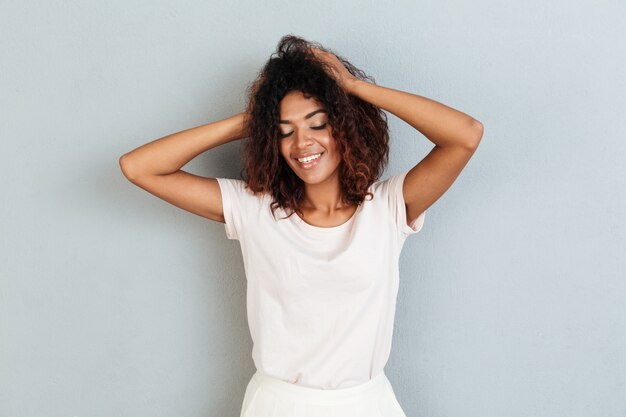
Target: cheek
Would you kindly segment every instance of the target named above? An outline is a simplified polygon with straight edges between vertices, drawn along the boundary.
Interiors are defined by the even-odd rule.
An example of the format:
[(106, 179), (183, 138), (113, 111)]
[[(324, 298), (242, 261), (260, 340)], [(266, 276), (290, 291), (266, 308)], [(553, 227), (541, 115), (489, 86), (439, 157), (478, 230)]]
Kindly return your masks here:
[(338, 147), (337, 149), (336, 143), (331, 137), (328, 141), (326, 147), (327, 145), (328, 150), (330, 151), (334, 154), (338, 152)]

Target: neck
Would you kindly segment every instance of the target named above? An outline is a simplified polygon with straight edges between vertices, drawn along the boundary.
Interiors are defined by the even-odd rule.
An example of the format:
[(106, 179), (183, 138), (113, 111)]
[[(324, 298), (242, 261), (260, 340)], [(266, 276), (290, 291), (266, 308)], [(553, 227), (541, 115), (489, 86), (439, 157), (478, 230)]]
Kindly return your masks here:
[(338, 176), (329, 177), (326, 181), (316, 184), (305, 184), (305, 195), (303, 207), (312, 210), (331, 214), (338, 210), (345, 209), (346, 207), (342, 201), (342, 196)]

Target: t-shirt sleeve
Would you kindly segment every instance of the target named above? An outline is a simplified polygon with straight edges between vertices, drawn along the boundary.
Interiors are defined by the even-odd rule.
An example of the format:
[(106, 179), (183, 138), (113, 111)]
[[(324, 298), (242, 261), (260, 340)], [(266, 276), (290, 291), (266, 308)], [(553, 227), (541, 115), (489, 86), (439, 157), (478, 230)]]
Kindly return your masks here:
[(245, 188), (246, 184), (244, 181), (238, 179), (222, 178), (216, 178), (220, 187), (222, 200), (225, 231), (228, 239), (239, 240), (244, 232), (249, 215), (255, 208), (255, 196)]
[(404, 197), (402, 192), (404, 179), (408, 172), (408, 170), (391, 177), (385, 181), (386, 183), (389, 208), (395, 222), (397, 230), (403, 235), (408, 237), (409, 235), (417, 233), (422, 229), (424, 222), (426, 210), (423, 211), (411, 224), (407, 224), (406, 209)]

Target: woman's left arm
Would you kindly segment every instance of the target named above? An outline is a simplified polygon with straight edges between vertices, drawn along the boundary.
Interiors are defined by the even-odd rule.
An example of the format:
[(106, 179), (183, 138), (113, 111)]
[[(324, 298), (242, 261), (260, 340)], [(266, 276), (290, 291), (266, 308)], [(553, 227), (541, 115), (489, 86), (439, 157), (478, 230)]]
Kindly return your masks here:
[(483, 132), (483, 126), (479, 121), (464, 113), (431, 99), (406, 92), (377, 85), (358, 79), (346, 80), (345, 88), (349, 93), (358, 97), (399, 117), (421, 133), (436, 145), (441, 147), (460, 146), (472, 149), (477, 147)]
[(432, 150), (408, 172), (404, 179), (403, 188), (403, 196), (405, 201), (407, 223), (409, 227), (421, 214), (444, 194), (458, 177), (478, 147), (483, 134), (483, 124), (466, 114), (433, 100), (409, 93), (380, 86), (357, 79), (344, 79), (343, 87), (350, 93), (372, 104), (392, 113), (412, 126), (435, 144)]
[(431, 99), (394, 89), (383, 87), (357, 78), (350, 73), (334, 54), (314, 48), (313, 53), (328, 65), (329, 69), (341, 87), (349, 93), (382, 109), (392, 113), (412, 126), (435, 144), (430, 153), (407, 172), (403, 184), (403, 197), (405, 201), (407, 223), (409, 227), (418, 216), (435, 202), (450, 188), (477, 148), (483, 135), (483, 124), (466, 114)]

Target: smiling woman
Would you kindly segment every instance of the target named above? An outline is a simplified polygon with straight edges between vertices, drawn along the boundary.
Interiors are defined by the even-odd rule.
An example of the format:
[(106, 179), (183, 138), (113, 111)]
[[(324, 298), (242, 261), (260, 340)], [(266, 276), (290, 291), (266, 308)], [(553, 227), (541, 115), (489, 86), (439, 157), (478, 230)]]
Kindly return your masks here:
[[(293, 90), (285, 95), (280, 104), (281, 125), (288, 125), (293, 128), (289, 133), (281, 135), (280, 150), (282, 156), (292, 170), (305, 183), (305, 195), (299, 211), (301, 217), (311, 224), (328, 224), (329, 220), (323, 217), (329, 218), (331, 225), (344, 223), (346, 216), (350, 217), (356, 209), (357, 203), (345, 203), (342, 197), (343, 193), (341, 189), (340, 167), (342, 163), (342, 157), (338, 150), (328, 122), (328, 112), (320, 104), (318, 100), (312, 97), (307, 98), (300, 90)], [(305, 114), (304, 117), (283, 116), (292, 114)]]
[[(247, 281), (247, 316), (253, 343), (252, 357), (257, 371), (247, 384), (240, 417), (276, 417), (346, 415), (365, 417), (406, 417), (384, 372), (391, 350), (399, 276), (398, 260), (406, 239), (423, 229), (426, 210), (453, 181), (475, 150), (483, 127), (467, 115), (426, 98), (376, 85), (360, 70), (318, 45), (289, 34), (280, 40), (276, 56), (271, 57), (249, 88), (247, 110), (230, 118), (173, 134), (141, 146), (119, 158), (124, 173), (134, 184), (184, 209), (223, 223), (227, 238), (240, 241)], [(436, 144), (432, 151), (414, 167), (381, 181), (379, 177), (388, 162), (389, 136), (385, 110), (390, 111), (419, 130)], [(212, 147), (246, 137), (243, 148), (244, 180), (229, 178), (205, 178), (180, 170), (190, 159)]]
[[(338, 71), (321, 58), (320, 52), (327, 52), (321, 45), (288, 34), (279, 43), (276, 56), (271, 58), (248, 90), (248, 105), (246, 110), (250, 135), (243, 148), (243, 157), (246, 182), (251, 191), (272, 194), (272, 212), (279, 208), (287, 211), (289, 216), (295, 213), (313, 223), (326, 224), (339, 223), (362, 203), (368, 194), (367, 188), (379, 177), (388, 161), (389, 141), (386, 115), (382, 110), (350, 94), (344, 88), (348, 79), (371, 79), (367, 75), (344, 59), (333, 54), (334, 58), (341, 62), (343, 71)], [(299, 161), (298, 158), (313, 157), (318, 154), (317, 159)]]
[[(424, 215), (408, 227), (402, 192), (403, 173), (386, 181), (377, 181), (388, 161), (389, 139), (386, 115), (380, 108), (351, 94), (347, 89), (352, 81), (370, 79), (362, 71), (316, 44), (289, 35), (280, 40), (276, 55), (270, 59), (248, 91), (247, 124), (250, 137), (243, 149), (245, 181), (219, 178), (228, 237), (240, 240), (245, 260), (250, 293), (248, 315), (251, 331), (255, 336), (253, 357), (258, 370), (247, 387), (241, 417), (304, 415), (359, 415), (364, 417), (405, 416), (383, 370), (389, 354), (397, 280), (397, 260), (405, 238), (420, 231)], [(281, 301), (278, 309), (265, 293)], [(274, 221), (264, 215), (266, 209), (271, 209)], [(275, 211), (285, 216), (276, 221)], [(273, 243), (271, 247), (262, 244), (270, 239)]]

